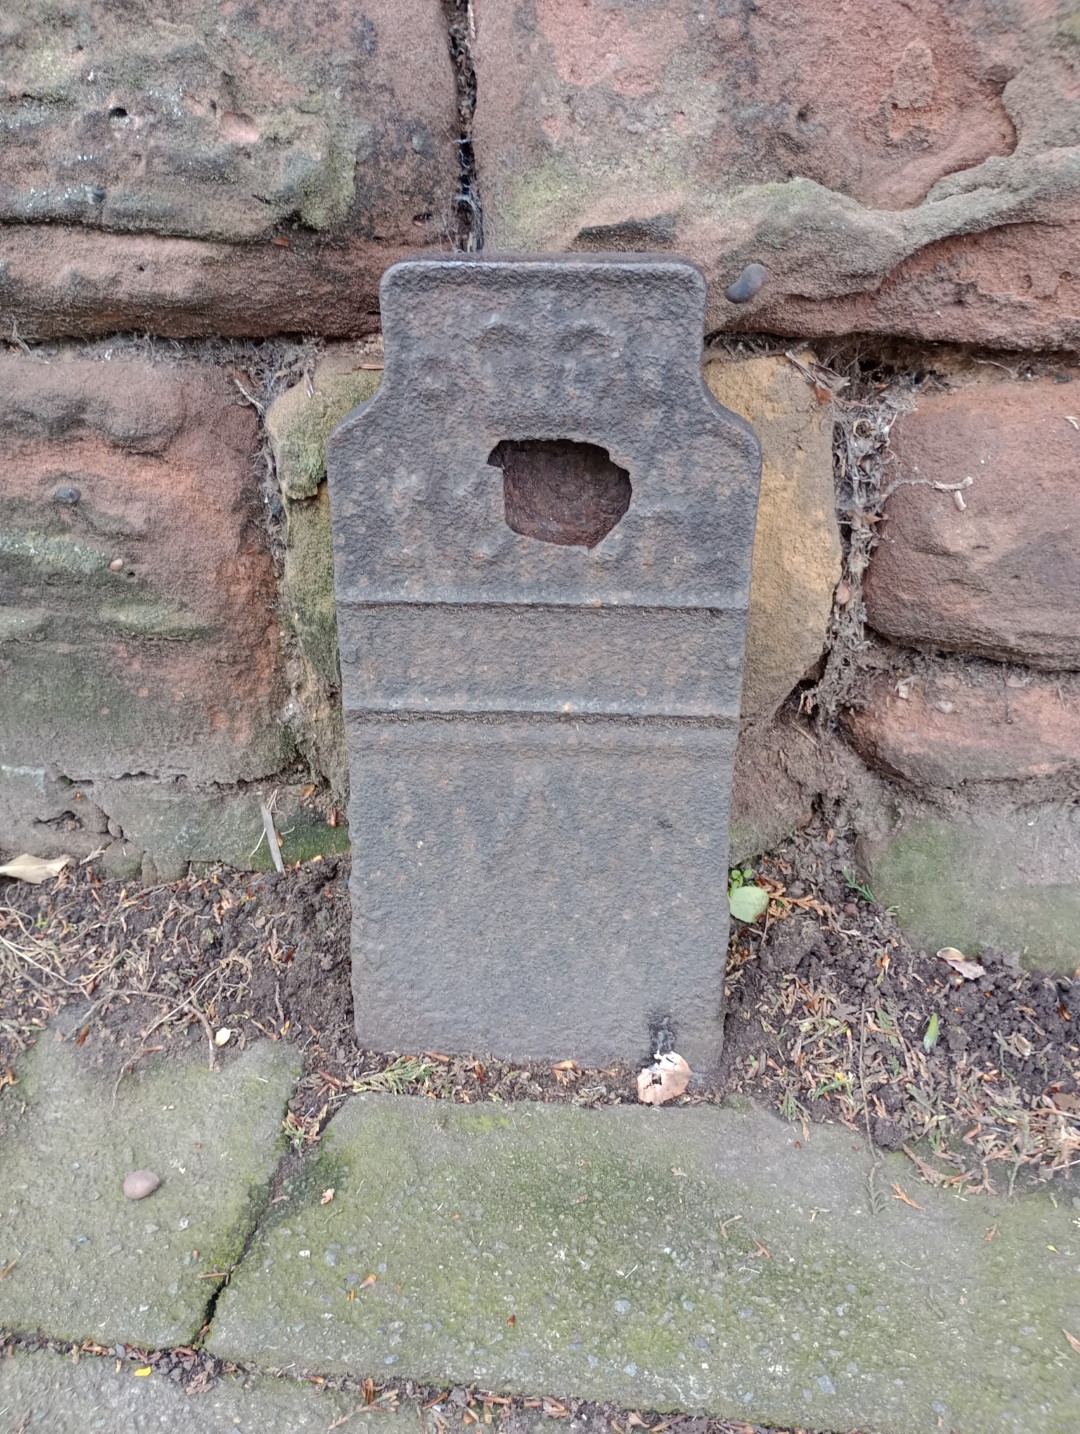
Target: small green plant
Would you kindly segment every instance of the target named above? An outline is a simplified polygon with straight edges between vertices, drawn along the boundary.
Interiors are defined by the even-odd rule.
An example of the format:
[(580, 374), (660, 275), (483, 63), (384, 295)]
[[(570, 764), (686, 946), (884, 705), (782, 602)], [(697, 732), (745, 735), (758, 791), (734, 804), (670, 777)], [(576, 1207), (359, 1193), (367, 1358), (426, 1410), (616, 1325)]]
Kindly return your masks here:
[(403, 1056), (398, 1058), (383, 1071), (366, 1072), (354, 1082), (352, 1088), (355, 1093), (375, 1091), (401, 1094), (411, 1085), (426, 1082), (435, 1069), (431, 1062), (421, 1058)]
[(306, 1139), (304, 1127), (290, 1111), (282, 1122), (281, 1129), (293, 1152), (298, 1155), (303, 1149)]
[(749, 866), (742, 868), (733, 868), (729, 874), (729, 906), (732, 917), (740, 921), (748, 923), (755, 921), (767, 910), (769, 897), (766, 890), (753, 882), (753, 870)]
[(807, 1111), (791, 1089), (786, 1089), (780, 1098), (779, 1109), (783, 1118), (790, 1122), (797, 1120), (807, 1120), (809, 1116)]
[(859, 880), (856, 872), (849, 868), (843, 868), (842, 873), (846, 886), (869, 904), (873, 904), (875, 900), (873, 892), (865, 882)]
[(938, 1042), (940, 1031), (940, 1020), (937, 1013), (931, 1013), (923, 1039), (923, 1047), (928, 1054), (933, 1051)]

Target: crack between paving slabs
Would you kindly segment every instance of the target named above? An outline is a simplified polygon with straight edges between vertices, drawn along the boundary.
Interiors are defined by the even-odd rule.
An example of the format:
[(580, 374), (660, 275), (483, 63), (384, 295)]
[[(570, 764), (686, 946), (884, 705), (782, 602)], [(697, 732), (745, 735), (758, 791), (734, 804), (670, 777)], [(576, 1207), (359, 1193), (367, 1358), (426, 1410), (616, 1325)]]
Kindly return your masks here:
[[(325, 1377), (311, 1370), (297, 1376), (257, 1364), (231, 1364), (193, 1346), (147, 1349), (123, 1345), (125, 1362), (138, 1366), (151, 1365), (156, 1374), (165, 1357), (175, 1356), (178, 1361), (197, 1355), (189, 1378), (178, 1381), (190, 1398), (206, 1392), (222, 1379), (256, 1379), (311, 1387), (314, 1399), (322, 1391), (359, 1395), (360, 1401), (352, 1412), (328, 1426), (328, 1432), (345, 1427), (361, 1412), (395, 1413), (401, 1405), (414, 1405), (421, 1419), (423, 1434), (431, 1430), (443, 1434), (452, 1417), (460, 1425), (497, 1428), (501, 1418), (537, 1414), (569, 1429), (631, 1434), (634, 1429), (660, 1434), (685, 1427), (686, 1434), (844, 1434), (835, 1430), (791, 1429), (717, 1418), (685, 1411), (668, 1412), (598, 1403), (566, 1397), (502, 1394), (472, 1386), (429, 1386), (406, 1380), (380, 1382), (361, 1374)], [(17, 1334), (0, 1327), (0, 1361), (20, 1350), (28, 1354), (46, 1352), (84, 1359), (120, 1360), (115, 1347), (50, 1339), (46, 1336)]]

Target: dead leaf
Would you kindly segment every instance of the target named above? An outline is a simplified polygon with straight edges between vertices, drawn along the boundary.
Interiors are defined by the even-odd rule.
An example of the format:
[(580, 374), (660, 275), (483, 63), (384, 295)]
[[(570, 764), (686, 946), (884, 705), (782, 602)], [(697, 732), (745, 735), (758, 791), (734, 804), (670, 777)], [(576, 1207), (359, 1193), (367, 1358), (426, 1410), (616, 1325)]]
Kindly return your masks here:
[(892, 1186), (894, 1194), (894, 1198), (919, 1211), (924, 1211), (925, 1207), (921, 1206), (907, 1195), (898, 1184), (894, 1182)]
[(17, 857), (7, 864), (0, 866), (0, 875), (6, 876), (33, 884), (37, 884), (57, 876), (63, 868), (72, 862), (72, 858), (66, 855), (52, 859), (45, 859), (25, 854)]
[(933, 1186), (940, 1185), (944, 1178), (943, 1174), (918, 1156), (906, 1144), (901, 1148), (915, 1166), (922, 1178)]
[(1076, 1353), (1080, 1354), (1080, 1340), (1066, 1330), (1063, 1330), (1067, 1340)]
[(965, 979), (975, 979), (985, 974), (985, 968), (979, 964), (966, 958), (963, 953), (955, 948), (945, 947), (936, 952), (937, 956)]
[(670, 1052), (659, 1057), (655, 1063), (639, 1072), (637, 1080), (639, 1102), (657, 1106), (685, 1093), (692, 1071), (685, 1059), (676, 1053)]

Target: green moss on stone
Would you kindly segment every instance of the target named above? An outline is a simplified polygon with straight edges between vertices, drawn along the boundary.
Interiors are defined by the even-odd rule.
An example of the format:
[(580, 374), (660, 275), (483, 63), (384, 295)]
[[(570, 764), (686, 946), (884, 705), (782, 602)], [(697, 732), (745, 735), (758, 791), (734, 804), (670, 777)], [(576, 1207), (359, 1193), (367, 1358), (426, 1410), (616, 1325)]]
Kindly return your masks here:
[(1080, 46), (1080, 11), (1073, 11), (1062, 18), (1058, 23), (1057, 32), (1059, 38), (1069, 46)]
[(303, 385), (298, 385), (276, 400), (266, 416), (273, 445), (279, 481), (284, 498), (296, 500), (313, 497), (326, 475), (326, 446), (330, 433), (353, 409), (371, 397), (378, 389), (381, 377), (378, 371), (331, 372), (324, 368), (317, 372), (315, 393), (309, 396)]
[(552, 156), (518, 177), (509, 185), (501, 207), (500, 221), (504, 247), (509, 249), (534, 247), (564, 222), (566, 214), (580, 211), (585, 203), (592, 187), (588, 178), (570, 164), (564, 156)]
[(141, 601), (136, 599), (102, 605), (96, 615), (98, 621), (106, 627), (122, 634), (185, 640), (212, 640), (216, 635), (215, 628), (186, 621), (184, 614), (165, 601), (148, 597)]
[(868, 882), (881, 903), (896, 907), (898, 919), (909, 939), (931, 951), (949, 945), (976, 955), (986, 945), (1016, 951), (1027, 968), (1074, 970), (1080, 949), (1080, 889), (1074, 884), (1029, 881), (1020, 839), (1010, 847), (1008, 833), (960, 820), (925, 818), (910, 823), (870, 862)]
[(22, 562), (38, 572), (81, 578), (107, 572), (110, 559), (101, 551), (79, 542), (71, 536), (53, 535), (27, 530), (17, 529), (0, 532), (0, 556), (11, 562)]
[(324, 484), (311, 500), (288, 503), (288, 538), (284, 563), (285, 613), (307, 660), (323, 682), (336, 689), (339, 684), (339, 666), (331, 527), (328, 492)]
[(302, 182), (303, 203), (299, 214), (303, 222), (313, 229), (325, 230), (347, 218), (355, 196), (356, 156), (356, 144), (347, 142), (348, 136), (332, 136), (326, 146), (326, 154), (320, 165)]
[(284, 820), (282, 829), (283, 845), (282, 852), (284, 861), (290, 865), (298, 861), (308, 861), (318, 856), (327, 856), (347, 852), (350, 848), (349, 830), (345, 822), (340, 820), (336, 827), (331, 827), (320, 813), (302, 808)]
[[(520, 1103), (496, 1113), (410, 1097), (360, 1096), (348, 1102), (325, 1133), (311, 1177), (257, 1241), (220, 1302), (209, 1346), (220, 1358), (268, 1366), (290, 1361), (329, 1373), (361, 1373), (392, 1356), (395, 1376), (440, 1384), (482, 1377), (486, 1388), (538, 1390), (639, 1407), (691, 1409), (783, 1427), (919, 1429), (932, 1426), (938, 1404), (957, 1428), (987, 1429), (1031, 1387), (1028, 1363), (1037, 1360), (1040, 1410), (1062, 1420), (1074, 1397), (1070, 1353), (1060, 1336), (1070, 1296), (1053, 1273), (1080, 1255), (1067, 1207), (1040, 1194), (1015, 1200), (960, 1200), (942, 1190), (920, 1189), (918, 1211), (893, 1200), (875, 1211), (866, 1193), (867, 1153), (844, 1130), (816, 1126), (811, 1139), (763, 1113), (698, 1108), (660, 1113), (625, 1107), (595, 1111)], [(907, 1161), (889, 1156), (881, 1180), (909, 1182)], [(323, 1206), (320, 1192), (332, 1183), (336, 1198)]]
[[(205, 1048), (194, 1047), (188, 1059), (146, 1065), (117, 1085), (114, 1074), (84, 1057), (74, 1044), (49, 1039), (19, 1061), (15, 1091), (0, 1102), (0, 1184), (5, 1196), (1, 1237), (19, 1257), (0, 1284), (0, 1324), (12, 1331), (46, 1331), (62, 1339), (129, 1343), (151, 1347), (191, 1342), (200, 1330), (215, 1284), (200, 1276), (236, 1263), (264, 1205), (280, 1153), (280, 1125), (299, 1070), (295, 1050), (265, 1042), (255, 1043), (216, 1073), (206, 1069)], [(163, 1183), (150, 1199), (135, 1204), (121, 1194), (124, 1174), (138, 1167), (158, 1171)]]

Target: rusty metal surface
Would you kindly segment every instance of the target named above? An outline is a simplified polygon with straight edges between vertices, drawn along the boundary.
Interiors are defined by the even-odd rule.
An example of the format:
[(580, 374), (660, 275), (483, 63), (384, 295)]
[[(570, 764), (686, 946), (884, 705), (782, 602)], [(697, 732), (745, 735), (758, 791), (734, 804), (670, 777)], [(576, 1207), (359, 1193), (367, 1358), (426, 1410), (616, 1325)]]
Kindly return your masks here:
[(750, 428), (713, 401), (699, 375), (705, 286), (696, 267), (673, 256), (580, 255), (530, 259), (452, 258), (410, 261), (387, 271), (381, 295), (387, 361), (381, 391), (333, 434), (328, 455), (345, 712), (350, 752), (354, 979), (358, 1039), (366, 1048), (472, 1050), (523, 1059), (569, 1057), (590, 1063), (644, 1057), (661, 1029), (698, 1070), (719, 1058), (727, 929), (727, 830), (760, 458)]

